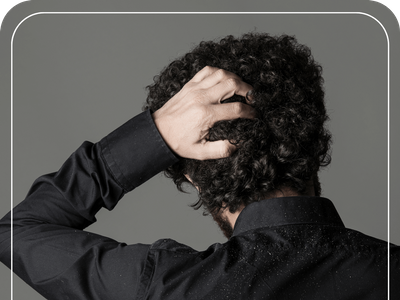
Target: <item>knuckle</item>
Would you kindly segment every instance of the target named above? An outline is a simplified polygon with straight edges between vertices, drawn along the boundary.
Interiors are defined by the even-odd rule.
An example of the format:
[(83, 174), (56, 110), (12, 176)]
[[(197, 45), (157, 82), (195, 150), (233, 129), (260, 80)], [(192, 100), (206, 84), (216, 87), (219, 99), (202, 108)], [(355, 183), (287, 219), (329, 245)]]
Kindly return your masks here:
[(230, 151), (228, 147), (221, 147), (220, 152), (220, 156), (221, 158), (228, 157), (230, 155)]
[(234, 114), (239, 115), (243, 112), (243, 107), (242, 103), (238, 102), (234, 102), (233, 104), (232, 102), (232, 109)]
[(219, 79), (224, 79), (222, 78), (226, 77), (227, 73), (226, 75), (227, 72), (226, 71), (222, 69), (219, 69), (215, 71), (215, 76)]
[(240, 81), (236, 78), (229, 78), (226, 80), (226, 84), (231, 87), (235, 87), (238, 86)]

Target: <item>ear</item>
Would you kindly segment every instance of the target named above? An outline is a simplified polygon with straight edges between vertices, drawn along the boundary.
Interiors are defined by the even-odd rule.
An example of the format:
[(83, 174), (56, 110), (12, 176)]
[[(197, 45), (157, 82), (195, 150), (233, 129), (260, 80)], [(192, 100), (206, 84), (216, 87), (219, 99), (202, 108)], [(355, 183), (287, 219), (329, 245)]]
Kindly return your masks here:
[(199, 189), (193, 182), (188, 174), (184, 174), (184, 175), (187, 179), (187, 180), (191, 182), (194, 187), (199, 191)]

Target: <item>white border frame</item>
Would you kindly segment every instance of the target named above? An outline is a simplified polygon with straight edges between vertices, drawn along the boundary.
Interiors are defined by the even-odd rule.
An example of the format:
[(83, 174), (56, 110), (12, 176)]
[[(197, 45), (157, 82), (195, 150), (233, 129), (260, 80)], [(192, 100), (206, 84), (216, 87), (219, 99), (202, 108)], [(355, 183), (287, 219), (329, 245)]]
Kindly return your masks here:
[(363, 15), (369, 17), (377, 22), (382, 28), (386, 36), (387, 42), (387, 94), (387, 137), (388, 141), (387, 144), (388, 150), (387, 178), (388, 182), (387, 189), (388, 194), (387, 195), (387, 232), (388, 248), (387, 252), (388, 266), (388, 300), (390, 300), (390, 40), (386, 29), (380, 21), (373, 16), (369, 14), (361, 12), (37, 12), (25, 17), (16, 27), (12, 35), (11, 42), (11, 299), (13, 299), (13, 217), (13, 98), (14, 92), (13, 71), (13, 45), (16, 32), (22, 23), (31, 18), (38, 15), (60, 14), (69, 15), (73, 14), (82, 15), (86, 14), (91, 15), (106, 15), (113, 14), (117, 15), (128, 14), (199, 14), (203, 15), (206, 14), (290, 14), (313, 14), (311, 15), (319, 14), (326, 15), (330, 14), (337, 15), (341, 14), (346, 15)]

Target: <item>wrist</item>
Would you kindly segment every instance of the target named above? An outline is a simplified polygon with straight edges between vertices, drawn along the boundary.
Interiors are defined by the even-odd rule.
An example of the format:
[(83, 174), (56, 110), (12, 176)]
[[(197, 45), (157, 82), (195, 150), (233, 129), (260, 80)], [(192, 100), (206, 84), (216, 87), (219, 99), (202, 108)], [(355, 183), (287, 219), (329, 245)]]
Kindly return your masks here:
[(153, 119), (155, 126), (165, 143), (174, 154), (179, 155), (177, 152), (177, 148), (175, 144), (171, 141), (171, 134), (170, 126), (167, 124), (170, 124), (167, 119), (162, 113), (163, 112), (159, 109), (151, 115)]

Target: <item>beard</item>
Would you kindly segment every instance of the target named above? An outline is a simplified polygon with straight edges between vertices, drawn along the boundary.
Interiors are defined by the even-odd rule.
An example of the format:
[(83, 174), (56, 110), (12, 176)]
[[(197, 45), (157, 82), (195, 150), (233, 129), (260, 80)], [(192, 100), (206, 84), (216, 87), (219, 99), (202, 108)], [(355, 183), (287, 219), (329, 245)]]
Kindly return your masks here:
[(230, 239), (233, 234), (233, 229), (228, 219), (225, 217), (219, 212), (215, 214), (212, 214), (212, 216), (214, 220), (217, 224), (225, 237), (228, 239)]

